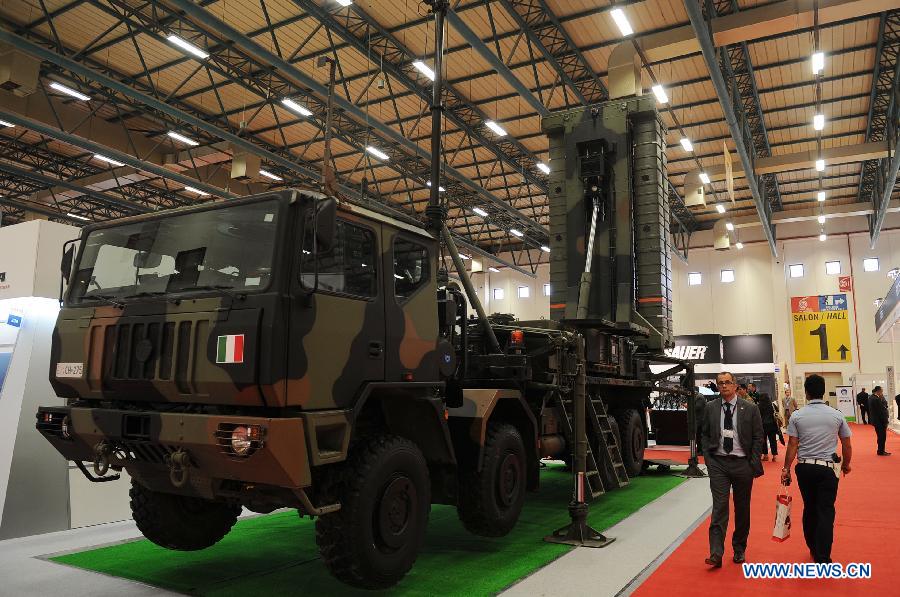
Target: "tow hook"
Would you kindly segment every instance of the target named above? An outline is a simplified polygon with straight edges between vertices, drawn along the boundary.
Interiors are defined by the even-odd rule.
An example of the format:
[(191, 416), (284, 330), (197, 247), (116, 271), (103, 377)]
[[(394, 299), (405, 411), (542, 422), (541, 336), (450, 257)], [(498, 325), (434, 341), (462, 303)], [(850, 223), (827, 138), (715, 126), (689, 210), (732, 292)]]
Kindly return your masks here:
[(180, 448), (167, 457), (169, 468), (170, 480), (174, 487), (181, 488), (185, 486), (189, 478), (190, 459), (187, 452)]
[(101, 441), (96, 444), (94, 448), (95, 458), (94, 456), (93, 467), (95, 474), (99, 477), (104, 477), (110, 468), (110, 455), (112, 451), (111, 447), (106, 441)]

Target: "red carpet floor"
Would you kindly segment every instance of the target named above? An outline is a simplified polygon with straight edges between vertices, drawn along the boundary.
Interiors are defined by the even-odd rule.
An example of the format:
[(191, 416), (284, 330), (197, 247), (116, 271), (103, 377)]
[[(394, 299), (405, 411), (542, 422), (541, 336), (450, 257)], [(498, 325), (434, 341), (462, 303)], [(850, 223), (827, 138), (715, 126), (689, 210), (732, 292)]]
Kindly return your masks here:
[[(876, 456), (875, 430), (870, 426), (851, 424), (853, 453), (851, 474), (840, 481), (836, 505), (835, 540), (832, 555), (833, 561), (845, 564), (852, 562), (872, 563), (872, 578), (864, 580), (851, 579), (789, 579), (765, 580), (745, 579), (740, 565), (731, 562), (730, 539), (733, 528), (733, 509), (726, 544), (725, 558), (721, 569), (711, 569), (703, 563), (708, 551), (708, 517), (634, 593), (639, 596), (672, 595), (742, 595), (760, 591), (780, 595), (846, 595), (900, 595), (900, 588), (895, 571), (900, 550), (900, 523), (897, 512), (900, 507), (900, 437), (888, 430), (886, 450), (894, 454), (888, 457)], [(766, 474), (754, 482), (751, 510), (751, 527), (747, 555), (747, 562), (812, 562), (802, 534), (802, 501), (795, 479), (790, 488), (793, 499), (792, 535), (784, 544), (771, 540), (775, 509), (775, 496), (779, 487), (784, 449), (779, 445), (779, 462), (764, 462)], [(673, 451), (648, 451), (647, 458), (686, 458)]]

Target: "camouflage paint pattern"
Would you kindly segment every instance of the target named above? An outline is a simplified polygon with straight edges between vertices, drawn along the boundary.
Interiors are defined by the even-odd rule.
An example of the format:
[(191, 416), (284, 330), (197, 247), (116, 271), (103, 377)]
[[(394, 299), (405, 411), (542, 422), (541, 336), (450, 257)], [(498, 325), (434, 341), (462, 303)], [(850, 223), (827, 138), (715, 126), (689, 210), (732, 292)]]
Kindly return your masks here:
[[(369, 229), (374, 236), (376, 291), (372, 297), (358, 297), (319, 289), (313, 292), (301, 285), (301, 235), (308, 210), (324, 197), (314, 193), (286, 191), (276, 194), (282, 205), (270, 286), (260, 292), (247, 293), (243, 299), (206, 291), (173, 303), (164, 296), (124, 302), (123, 308), (101, 303), (66, 305), (60, 312), (53, 339), (50, 379), (57, 394), (69, 399), (69, 408), (42, 408), (38, 414), (38, 428), (66, 459), (93, 462), (95, 446), (104, 441), (132, 457), (122, 463), (132, 476), (150, 483), (168, 471), (166, 455), (183, 448), (190, 454), (192, 487), (183, 490), (208, 496), (217, 481), (228, 480), (268, 484), (290, 489), (311, 484), (310, 463), (338, 462), (346, 457), (349, 431), (321, 453), (311, 454), (321, 438), (305, 436), (319, 431), (321, 421), (333, 421), (331, 428), (351, 425), (350, 413), (369, 382), (430, 382), (442, 388), (438, 364), (447, 349), (439, 346), (436, 294), (437, 244), (429, 234), (381, 215), (348, 205), (339, 205), (337, 219)], [(404, 299), (394, 296), (393, 247), (398, 238), (418, 243), (428, 251), (428, 270), (424, 282)], [(229, 429), (240, 423), (263, 426), (266, 440), (249, 457), (239, 458), (222, 446), (222, 425)], [(244, 334), (243, 363), (216, 363), (218, 336)], [(63, 439), (58, 429), (40, 425), (45, 412), (69, 416), (72, 439)], [(125, 419), (146, 416), (151, 431), (147, 437), (127, 437)], [(56, 376), (58, 363), (83, 363), (83, 376), (76, 378)], [(134, 217), (126, 221), (177, 216), (177, 211)], [(223, 407), (235, 415), (214, 414)], [(271, 199), (271, 194), (241, 201)], [(182, 412), (164, 412), (178, 405)], [(315, 412), (329, 415), (314, 419)]]

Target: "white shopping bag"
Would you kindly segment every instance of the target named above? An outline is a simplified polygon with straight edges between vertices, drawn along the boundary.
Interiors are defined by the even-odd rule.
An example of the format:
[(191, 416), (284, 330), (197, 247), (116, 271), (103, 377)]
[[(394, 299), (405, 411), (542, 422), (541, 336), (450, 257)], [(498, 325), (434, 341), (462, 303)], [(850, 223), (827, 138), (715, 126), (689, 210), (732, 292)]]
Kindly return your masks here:
[(791, 511), (792, 499), (788, 494), (787, 487), (782, 484), (781, 490), (776, 497), (776, 515), (772, 538), (774, 541), (781, 542), (786, 540), (790, 537), (791, 525)]

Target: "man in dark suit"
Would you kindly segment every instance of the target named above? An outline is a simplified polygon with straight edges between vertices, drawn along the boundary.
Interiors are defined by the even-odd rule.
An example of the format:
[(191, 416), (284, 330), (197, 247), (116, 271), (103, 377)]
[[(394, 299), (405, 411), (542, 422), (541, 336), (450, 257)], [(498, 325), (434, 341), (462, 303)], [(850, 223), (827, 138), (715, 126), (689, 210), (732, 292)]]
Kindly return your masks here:
[(720, 391), (720, 397), (706, 404), (703, 420), (703, 448), (709, 476), (713, 505), (709, 533), (710, 555), (705, 561), (710, 566), (721, 567), (729, 515), (729, 492), (734, 491), (735, 529), (732, 536), (733, 560), (736, 564), (744, 562), (750, 526), (750, 507), (753, 479), (763, 474), (761, 459), (764, 437), (761, 416), (758, 407), (748, 400), (738, 397), (734, 376), (729, 371), (717, 375), (717, 384)]
[(886, 433), (889, 418), (887, 401), (884, 397), (882, 388), (876, 385), (869, 399), (869, 421), (875, 428), (877, 439), (877, 454), (883, 456), (887, 456), (891, 454), (885, 451)]
[(868, 409), (869, 395), (864, 387), (856, 396), (856, 401), (859, 407), (860, 413), (861, 422), (864, 424), (868, 424)]

